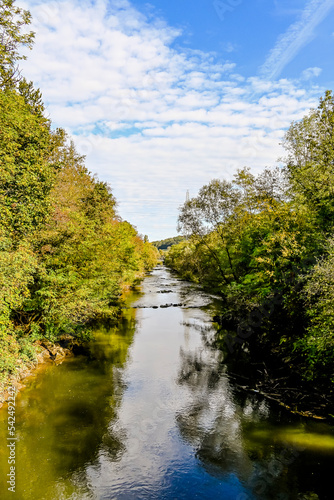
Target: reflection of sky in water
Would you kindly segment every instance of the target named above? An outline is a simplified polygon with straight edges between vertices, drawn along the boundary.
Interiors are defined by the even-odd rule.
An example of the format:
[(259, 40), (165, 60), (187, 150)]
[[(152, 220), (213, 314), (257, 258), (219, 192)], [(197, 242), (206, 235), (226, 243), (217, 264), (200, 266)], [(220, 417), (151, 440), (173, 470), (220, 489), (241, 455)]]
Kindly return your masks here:
[[(204, 400), (208, 380), (207, 376), (190, 386), (182, 381), (182, 373), (188, 369), (188, 361), (200, 354), (201, 362), (216, 369), (221, 357), (203, 349), (200, 330), (183, 325), (190, 320), (200, 326), (208, 322), (206, 315), (198, 309), (176, 308), (164, 309), (137, 309), (138, 330), (131, 351), (131, 360), (124, 374), (124, 381), (127, 387), (124, 394), (118, 417), (126, 435), (126, 450), (118, 463), (112, 463), (103, 456), (87, 472), (93, 491), (103, 492), (103, 498), (131, 499), (170, 498), (221, 498), (235, 500), (240, 493), (246, 491), (233, 471), (217, 475), (204, 468), (196, 452), (201, 440), (201, 434), (197, 432), (193, 442), (189, 437), (188, 432), (182, 422), (184, 416), (189, 430), (193, 427), (192, 408), (198, 395)], [(134, 305), (147, 307), (174, 302), (187, 302), (193, 306), (209, 304), (209, 300), (192, 287), (184, 285), (174, 279), (170, 282), (161, 278), (169, 277), (163, 269), (158, 274), (147, 279), (144, 285), (145, 294)], [(228, 381), (224, 376), (223, 385), (212, 394), (208, 414), (201, 414), (201, 427), (209, 432), (212, 428), (218, 401), (226, 401), (225, 412), (233, 404), (228, 393)], [(231, 419), (230, 429), (226, 431), (231, 444), (236, 438), (238, 431)], [(172, 288), (173, 293), (157, 293)], [(230, 435), (234, 425), (234, 438)]]
[[(193, 286), (173, 279), (168, 281), (168, 274), (162, 268), (144, 282), (144, 295), (134, 304), (145, 308), (137, 309), (137, 333), (131, 351), (131, 361), (123, 375), (127, 386), (119, 413), (119, 419), (126, 435), (126, 448), (119, 463), (112, 463), (104, 457), (87, 472), (94, 491), (103, 492), (103, 498), (132, 499), (214, 499), (249, 500), (255, 498), (279, 498), (283, 500), (290, 498), (290, 485), (286, 473), (287, 466), (295, 464), (300, 452), (294, 453), (289, 444), (273, 440), (276, 431), (274, 426), (269, 428), (270, 409), (265, 401), (246, 395), (238, 399), (224, 367), (222, 354), (207, 347), (203, 341), (203, 335), (215, 334), (209, 317), (198, 307), (208, 305), (211, 299)], [(246, 426), (259, 424), (269, 431), (265, 435), (257, 436)], [(182, 303), (183, 308), (154, 309), (150, 307), (173, 302)], [(173, 290), (173, 293), (158, 293), (166, 290)]]
[[(333, 499), (325, 481), (334, 471), (334, 431), (325, 424), (308, 422), (282, 414), (254, 395), (239, 391), (229, 377), (222, 353), (209, 347), (205, 338), (215, 335), (210, 316), (197, 307), (207, 305), (211, 299), (196, 287), (179, 281), (161, 267), (144, 281), (142, 293), (135, 293), (127, 302), (140, 308), (124, 310), (125, 318), (119, 328), (99, 330), (91, 347), (90, 357), (69, 360), (59, 367), (52, 367), (21, 395), (17, 410), (20, 445), (20, 494), (14, 500), (82, 500), (90, 499), (143, 500), (221, 499), (228, 500), (300, 500)], [(5, 420), (0, 422), (1, 439), (5, 439)], [(183, 303), (182, 307), (159, 308), (169, 303)], [(6, 458), (0, 451), (0, 466), (3, 471)]]

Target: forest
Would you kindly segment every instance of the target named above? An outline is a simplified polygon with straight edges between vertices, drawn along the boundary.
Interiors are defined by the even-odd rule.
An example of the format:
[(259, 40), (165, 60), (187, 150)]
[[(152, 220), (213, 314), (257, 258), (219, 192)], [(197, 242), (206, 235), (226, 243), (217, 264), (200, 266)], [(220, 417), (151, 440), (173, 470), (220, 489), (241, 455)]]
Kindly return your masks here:
[(198, 195), (185, 202), (179, 212), (178, 229), (187, 239), (171, 247), (165, 257), (165, 263), (186, 278), (221, 296), (222, 314), (216, 320), (220, 326), (217, 342), (229, 355), (245, 347), (266, 355), (273, 352), (287, 368), (298, 372), (303, 379), (324, 386), (328, 392), (334, 381), (334, 244), (333, 236), (334, 208), (334, 99), (330, 90), (320, 100), (319, 105), (300, 121), (292, 123), (283, 140), (286, 156), (280, 160), (280, 166), (268, 168), (256, 176), (247, 167), (236, 172), (232, 181), (214, 179), (200, 189)]
[(77, 152), (74, 144), (62, 128), (53, 130), (51, 120), (47, 118), (40, 91), (22, 77), (18, 67), (19, 60), (24, 58), (19, 51), (24, 47), (32, 48), (34, 33), (26, 30), (32, 20), (29, 13), (15, 6), (13, 0), (4, 0), (0, 6), (0, 286), (0, 389), (4, 387), (7, 379), (35, 361), (42, 341), (57, 342), (66, 334), (80, 342), (89, 336), (91, 322), (113, 320), (120, 315), (123, 294), (156, 264), (158, 252), (152, 245), (138, 234), (136, 228), (117, 214), (117, 203), (108, 184), (101, 181), (85, 168), (84, 157)]
[(181, 236), (178, 236), (169, 238), (166, 239), (157, 241), (153, 241), (152, 244), (159, 250), (166, 250), (173, 245), (177, 244), (183, 241), (184, 239), (185, 238)]

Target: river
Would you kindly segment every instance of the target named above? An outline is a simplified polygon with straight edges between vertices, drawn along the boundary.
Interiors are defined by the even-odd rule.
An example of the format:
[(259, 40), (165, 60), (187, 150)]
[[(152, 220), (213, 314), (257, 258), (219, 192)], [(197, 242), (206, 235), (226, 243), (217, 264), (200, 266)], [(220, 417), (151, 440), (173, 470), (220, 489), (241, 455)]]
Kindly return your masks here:
[(275, 407), (257, 395), (240, 391), (233, 383), (221, 353), (211, 347), (209, 341), (216, 333), (211, 322), (214, 298), (202, 292), (195, 286), (178, 279), (161, 265), (147, 276), (138, 290), (130, 293), (122, 320), (117, 327), (96, 329), (94, 341), (89, 346), (89, 354), (68, 358), (60, 365), (50, 365), (34, 376), (16, 399), (15, 444), (15, 492), (8, 491), (9, 455), (7, 422), (8, 414), (6, 407), (0, 411), (0, 499), (5, 500), (112, 500), (191, 500), (196, 499), (251, 500), (255, 499), (302, 500), (332, 499), (331, 475), (334, 469), (334, 428), (326, 424), (297, 417)]

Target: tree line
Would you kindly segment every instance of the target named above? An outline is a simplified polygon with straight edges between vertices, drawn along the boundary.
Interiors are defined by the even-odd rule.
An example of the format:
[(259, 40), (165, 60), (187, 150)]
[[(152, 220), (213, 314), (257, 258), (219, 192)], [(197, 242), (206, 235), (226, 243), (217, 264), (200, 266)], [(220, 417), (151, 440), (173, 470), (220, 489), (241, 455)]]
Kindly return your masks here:
[(87, 325), (92, 321), (114, 319), (119, 316), (123, 293), (156, 264), (158, 252), (150, 243), (142, 238), (130, 223), (121, 219), (117, 212), (117, 203), (108, 184), (101, 181), (85, 168), (84, 157), (77, 152), (74, 144), (62, 128), (54, 129), (46, 115), (40, 90), (22, 78), (18, 66), (22, 47), (32, 47), (34, 33), (26, 32), (31, 20), (30, 13), (15, 6), (14, 0), (1, 0), (0, 5), (0, 355), (0, 383), (4, 383), (8, 375), (36, 358), (36, 346), (43, 338), (54, 342), (64, 334), (83, 339), (88, 335)]
[(153, 241), (152, 244), (159, 250), (166, 250), (173, 245), (179, 243), (184, 240), (184, 237), (180, 236), (177, 236), (169, 238), (163, 240)]
[[(285, 135), (283, 143), (286, 153), (279, 167), (267, 168), (259, 175), (255, 175), (247, 168), (239, 170), (231, 181), (215, 179), (201, 188), (197, 196), (184, 203), (179, 214), (178, 229), (187, 239), (169, 249), (164, 262), (185, 278), (191, 280), (220, 295), (223, 306), (222, 324), (229, 325), (235, 330), (246, 327), (247, 319), (261, 310), (261, 323), (256, 340), (258, 348), (261, 344), (267, 349), (276, 351), (293, 366), (298, 366), (305, 379), (334, 382), (334, 240), (333, 235), (334, 213), (334, 98), (330, 90), (320, 100), (319, 105), (300, 121), (292, 123)], [(220, 335), (226, 339), (226, 331)]]

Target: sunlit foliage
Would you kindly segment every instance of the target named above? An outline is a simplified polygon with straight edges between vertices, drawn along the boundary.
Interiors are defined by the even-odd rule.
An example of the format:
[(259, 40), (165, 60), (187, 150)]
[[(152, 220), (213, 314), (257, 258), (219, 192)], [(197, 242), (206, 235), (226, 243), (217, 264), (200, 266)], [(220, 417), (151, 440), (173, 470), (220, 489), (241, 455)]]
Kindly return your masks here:
[(170, 248), (164, 261), (186, 278), (201, 284), (208, 289), (220, 294), (228, 317), (234, 317), (236, 327), (251, 310), (260, 310), (264, 303), (268, 304), (275, 295), (282, 297), (281, 304), (273, 306), (271, 321), (262, 319), (263, 338), (270, 349), (279, 350), (290, 359), (294, 357), (300, 363), (306, 377), (313, 378), (330, 375), (334, 379), (333, 355), (334, 297), (333, 225), (334, 220), (334, 100), (332, 93), (328, 91), (320, 101), (319, 106), (301, 121), (292, 124), (285, 136), (284, 145), (288, 153), (281, 168), (267, 169), (256, 177), (246, 168), (237, 172), (232, 182), (216, 179), (200, 189), (198, 196), (186, 201), (179, 211), (179, 230), (189, 239), (185, 242)]
[(22, 45), (30, 47), (34, 36), (23, 29), (30, 23), (30, 14), (16, 7), (13, 0), (0, 1), (0, 356), (0, 381), (35, 357), (34, 343), (46, 338), (54, 342), (64, 334), (85, 338), (89, 323), (96, 320), (114, 319), (120, 314), (123, 293), (157, 263), (158, 250), (141, 237), (130, 223), (123, 221), (116, 211), (116, 201), (108, 184), (100, 181), (87, 170), (84, 161), (62, 129), (52, 130), (51, 123), (44, 115), (44, 107), (40, 91), (21, 77), (16, 62), (21, 58), (19, 50)]

